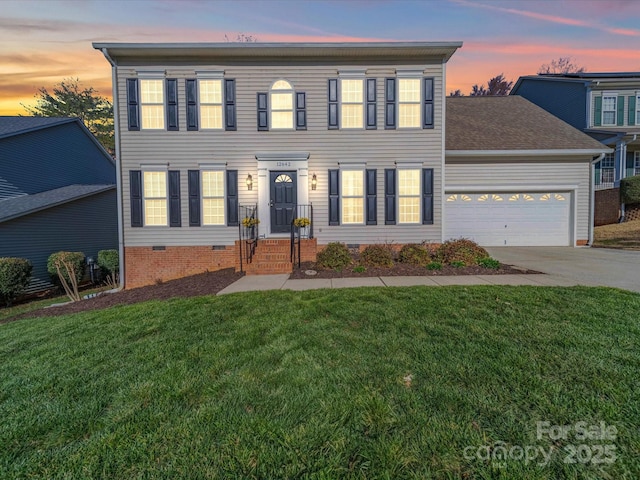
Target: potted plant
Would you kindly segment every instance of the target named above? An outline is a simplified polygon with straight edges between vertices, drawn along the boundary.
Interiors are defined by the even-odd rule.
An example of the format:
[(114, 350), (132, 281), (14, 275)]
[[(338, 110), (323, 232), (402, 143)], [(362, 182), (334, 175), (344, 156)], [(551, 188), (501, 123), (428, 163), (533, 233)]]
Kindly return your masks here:
[(242, 225), (247, 228), (252, 228), (259, 224), (260, 220), (254, 217), (244, 217), (242, 221)]
[(309, 227), (311, 223), (310, 219), (306, 217), (297, 217), (293, 222), (294, 226), (299, 230), (300, 234), (303, 238), (308, 238), (308, 235)]

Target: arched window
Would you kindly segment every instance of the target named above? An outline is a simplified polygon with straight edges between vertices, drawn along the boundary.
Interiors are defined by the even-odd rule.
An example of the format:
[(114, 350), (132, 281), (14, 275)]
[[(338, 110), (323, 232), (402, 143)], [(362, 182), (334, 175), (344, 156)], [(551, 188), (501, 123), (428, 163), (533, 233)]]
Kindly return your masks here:
[(271, 87), (270, 91), (271, 123), (272, 129), (294, 129), (294, 107), (293, 103), (294, 93), (292, 85), (287, 80), (277, 80)]

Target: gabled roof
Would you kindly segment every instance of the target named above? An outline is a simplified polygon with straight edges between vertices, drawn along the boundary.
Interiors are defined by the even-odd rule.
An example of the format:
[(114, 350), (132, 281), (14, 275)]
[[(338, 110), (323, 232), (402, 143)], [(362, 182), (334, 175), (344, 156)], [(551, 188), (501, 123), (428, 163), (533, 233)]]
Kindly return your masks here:
[(70, 185), (67, 186), (31, 195), (23, 195), (1, 200), (0, 201), (0, 223), (66, 203), (116, 188), (116, 185)]
[(522, 97), (518, 96), (479, 96), (475, 97), (446, 97), (446, 156), (528, 155), (597, 155), (610, 150), (597, 141)]
[(0, 138), (2, 138), (25, 133), (36, 130), (66, 123), (76, 122), (80, 120), (76, 118), (62, 117), (56, 117), (4, 116), (0, 116)]

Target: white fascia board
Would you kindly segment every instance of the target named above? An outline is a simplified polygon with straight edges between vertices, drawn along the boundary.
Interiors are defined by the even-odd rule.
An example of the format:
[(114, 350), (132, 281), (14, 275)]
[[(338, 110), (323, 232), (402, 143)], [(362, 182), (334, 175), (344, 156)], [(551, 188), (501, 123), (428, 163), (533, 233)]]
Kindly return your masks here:
[(546, 184), (542, 185), (532, 184), (510, 184), (506, 185), (484, 184), (476, 185), (445, 185), (444, 190), (446, 194), (455, 193), (475, 193), (488, 192), (492, 193), (513, 192), (547, 192), (574, 191), (578, 189), (578, 185), (574, 184)]

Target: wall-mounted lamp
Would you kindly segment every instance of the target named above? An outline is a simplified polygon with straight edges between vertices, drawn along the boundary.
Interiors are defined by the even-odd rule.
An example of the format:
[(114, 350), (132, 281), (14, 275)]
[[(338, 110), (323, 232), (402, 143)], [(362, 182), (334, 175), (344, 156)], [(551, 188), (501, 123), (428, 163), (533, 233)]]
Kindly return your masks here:
[(250, 175), (249, 173), (246, 179), (246, 183), (247, 187), (248, 190), (252, 190), (253, 186), (253, 181), (251, 173)]
[(317, 187), (317, 178), (315, 172), (312, 176), (311, 183), (311, 189), (315, 191)]

